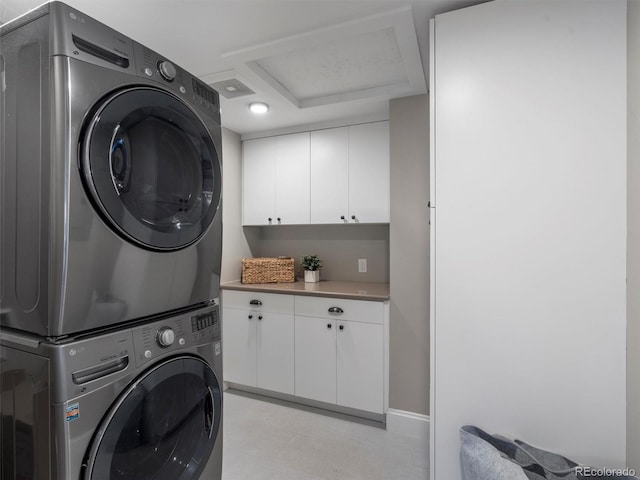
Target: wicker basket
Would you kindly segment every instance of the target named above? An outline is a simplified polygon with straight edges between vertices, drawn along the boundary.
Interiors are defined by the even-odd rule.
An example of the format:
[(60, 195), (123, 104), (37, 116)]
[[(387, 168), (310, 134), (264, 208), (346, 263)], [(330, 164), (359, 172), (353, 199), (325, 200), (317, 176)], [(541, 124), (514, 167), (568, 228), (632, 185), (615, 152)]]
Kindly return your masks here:
[(248, 284), (263, 283), (290, 283), (295, 282), (294, 259), (287, 257), (281, 257), (277, 258), (242, 258), (242, 283)]

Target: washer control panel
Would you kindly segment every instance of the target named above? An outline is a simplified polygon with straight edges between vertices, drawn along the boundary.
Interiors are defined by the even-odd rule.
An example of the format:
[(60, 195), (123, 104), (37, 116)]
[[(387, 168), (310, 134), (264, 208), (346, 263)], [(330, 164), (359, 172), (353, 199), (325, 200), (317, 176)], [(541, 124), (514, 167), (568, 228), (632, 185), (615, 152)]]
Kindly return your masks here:
[(141, 365), (168, 353), (175, 352), (190, 347), (194, 347), (206, 343), (211, 343), (220, 339), (221, 331), (219, 317), (219, 306), (215, 304), (210, 307), (193, 312), (163, 319), (132, 328), (136, 364)]
[(191, 329), (193, 337), (196, 341), (207, 338), (215, 339), (220, 337), (219, 310), (217, 309), (191, 317)]
[(174, 343), (175, 339), (175, 334), (174, 330), (170, 327), (163, 327), (158, 330), (156, 336), (156, 340), (159, 346), (163, 348), (170, 347)]
[(163, 79), (169, 82), (173, 82), (175, 80), (177, 73), (176, 69), (172, 63), (166, 60), (159, 60), (157, 67), (160, 74)]

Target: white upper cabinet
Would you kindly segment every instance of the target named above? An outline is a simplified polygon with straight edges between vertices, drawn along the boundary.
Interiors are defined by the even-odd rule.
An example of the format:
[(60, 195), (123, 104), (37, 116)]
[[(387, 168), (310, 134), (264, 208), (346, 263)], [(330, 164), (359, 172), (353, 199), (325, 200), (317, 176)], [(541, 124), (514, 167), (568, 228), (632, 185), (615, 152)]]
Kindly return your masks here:
[(249, 140), (243, 142), (243, 225), (300, 224), (309, 224), (309, 190), (310, 174), (309, 131), (304, 133)]
[(280, 136), (276, 137), (275, 211), (277, 224), (308, 224), (310, 219), (310, 135), (308, 131), (303, 133)]
[(275, 180), (276, 172), (276, 137), (249, 140), (243, 143), (243, 225), (265, 225), (270, 223), (270, 219), (275, 220), (275, 212), (276, 184)]
[(311, 131), (311, 212), (310, 219), (312, 224), (340, 223), (346, 221), (348, 217), (349, 181), (349, 132), (348, 127)]
[(388, 121), (372, 123), (244, 141), (243, 225), (357, 223), (389, 223), (389, 126)]
[(390, 216), (389, 194), (390, 186), (389, 161), (389, 125), (387, 121), (367, 124), (357, 125), (349, 127), (349, 220), (354, 222), (371, 223), (388, 223)]

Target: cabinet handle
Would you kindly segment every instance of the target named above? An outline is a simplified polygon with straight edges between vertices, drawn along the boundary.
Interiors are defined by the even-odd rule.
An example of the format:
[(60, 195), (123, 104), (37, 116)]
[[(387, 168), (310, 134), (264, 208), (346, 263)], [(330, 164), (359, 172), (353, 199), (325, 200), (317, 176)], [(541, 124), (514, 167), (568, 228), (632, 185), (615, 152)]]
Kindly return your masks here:
[(261, 316), (260, 314), (258, 317), (258, 320), (262, 320), (263, 318), (262, 314)]
[(354, 215), (352, 215), (351, 218), (352, 220), (356, 220), (356, 216)]
[(251, 306), (252, 305), (262, 305), (262, 301), (260, 300), (254, 299), (249, 302)]
[(248, 319), (251, 320), (253, 317), (253, 315), (248, 315)]
[(340, 325), (339, 328), (340, 330), (344, 330), (344, 325)]
[(340, 218), (341, 220), (345, 220), (345, 216), (343, 214)]
[(342, 308), (338, 307), (330, 307), (328, 310), (329, 313), (334, 314), (340, 314), (344, 313), (344, 310)]
[(332, 324), (328, 323), (330, 324), (327, 324), (327, 328), (330, 329), (332, 328)]
[(281, 223), (281, 219), (282, 218), (278, 217), (277, 218), (278, 223)]
[(268, 220), (269, 223), (273, 222), (272, 221), (272, 217), (269, 217)]

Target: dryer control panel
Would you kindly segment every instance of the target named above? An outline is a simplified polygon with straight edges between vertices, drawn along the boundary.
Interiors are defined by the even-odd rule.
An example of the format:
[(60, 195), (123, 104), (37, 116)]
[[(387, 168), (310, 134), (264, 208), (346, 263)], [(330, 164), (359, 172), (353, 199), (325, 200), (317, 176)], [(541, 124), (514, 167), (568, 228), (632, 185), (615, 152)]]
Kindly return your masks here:
[(141, 365), (168, 353), (176, 353), (190, 348), (220, 340), (221, 332), (219, 317), (219, 306), (215, 304), (210, 307), (193, 312), (171, 317), (136, 327), (132, 329), (136, 364)]
[(179, 97), (200, 109), (220, 124), (220, 102), (218, 92), (163, 56), (83, 13), (61, 2), (51, 2), (46, 8), (52, 16), (52, 21), (54, 25), (51, 55), (62, 55), (105, 68), (132, 75), (159, 83)]

